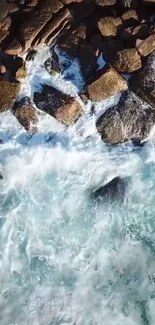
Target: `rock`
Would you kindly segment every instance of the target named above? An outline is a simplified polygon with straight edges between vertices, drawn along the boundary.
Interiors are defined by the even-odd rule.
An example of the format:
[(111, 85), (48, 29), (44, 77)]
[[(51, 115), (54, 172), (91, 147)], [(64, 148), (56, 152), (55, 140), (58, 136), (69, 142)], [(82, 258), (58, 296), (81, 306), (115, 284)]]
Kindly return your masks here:
[(60, 73), (60, 68), (57, 62), (52, 58), (48, 58), (45, 62), (44, 64), (46, 69), (50, 75), (55, 75), (56, 73)]
[(97, 129), (101, 136), (102, 140), (108, 143), (113, 144), (123, 143), (123, 142), (136, 139), (140, 141), (145, 140), (149, 135), (151, 130), (155, 123), (155, 109), (145, 102), (132, 92), (127, 92), (123, 94), (117, 106), (109, 109), (101, 116), (97, 122)]
[[(60, 32), (64, 27), (69, 20), (70, 14), (69, 10), (65, 8), (61, 12), (60, 11), (58, 16), (53, 16), (52, 20), (49, 21), (43, 29), (39, 35), (39, 44), (47, 43), (48, 42), (48, 38), (50, 38), (52, 42), (57, 36), (58, 36)], [(61, 28), (63, 23), (64, 21), (65, 23), (63, 26), (63, 28)]]
[(62, 0), (62, 2), (65, 6), (66, 5), (73, 3), (77, 3), (75, 2), (79, 3), (83, 1), (84, 0)]
[(155, 33), (153, 33), (153, 34), (149, 36), (149, 37), (142, 41), (138, 43), (137, 44), (136, 49), (137, 47), (137, 50), (141, 56), (145, 56), (144, 57), (152, 53), (155, 49)]
[(0, 180), (4, 179), (3, 178), (3, 176), (0, 171)]
[(95, 0), (95, 2), (96, 4), (104, 7), (105, 6), (112, 6), (116, 4), (116, 0)]
[(120, 0), (120, 3), (123, 7), (135, 9), (137, 8), (140, 2), (140, 0)]
[(4, 143), (2, 139), (0, 139), (0, 145), (2, 145)]
[(91, 45), (95, 50), (98, 49), (102, 50), (103, 46), (103, 42), (101, 34), (96, 32), (97, 33), (94, 33), (91, 35), (90, 42)]
[(67, 95), (52, 87), (47, 85), (43, 85), (42, 87), (42, 91), (34, 93), (34, 101), (36, 105), (39, 109), (44, 111), (54, 117), (59, 121), (67, 126), (68, 126), (76, 122), (77, 119), (81, 116), (83, 111), (80, 105), (74, 98)]
[(73, 17), (76, 21), (83, 22), (84, 19), (88, 17), (89, 17), (94, 14), (95, 10), (95, 3), (94, 5), (93, 1), (89, 0), (85, 0), (79, 3), (75, 3), (71, 10), (71, 13)]
[(19, 83), (10, 83), (9, 81), (5, 80), (0, 77), (0, 112), (3, 112), (10, 109), (13, 105), (19, 93), (20, 85)]
[(126, 190), (127, 180), (124, 178), (117, 176), (103, 186), (96, 190), (92, 193), (91, 198), (99, 201), (108, 200), (112, 201), (117, 200), (123, 200)]
[(23, 66), (23, 59), (21, 57), (10, 55), (7, 54), (2, 51), (0, 51), (0, 64), (4, 66), (6, 70), (5, 77), (7, 79), (11, 81), (16, 81), (16, 74), (17, 70)]
[(106, 99), (117, 94), (118, 93), (127, 89), (128, 88), (126, 80), (117, 73), (115, 69), (111, 68), (106, 68), (102, 75), (96, 80), (91, 83), (91, 84), (87, 86), (87, 90), (88, 98), (93, 101), (101, 101)]
[(0, 73), (3, 74), (7, 71), (6, 70), (5, 66), (0, 64)]
[(86, 25), (82, 24), (81, 25), (77, 27), (77, 28), (73, 30), (72, 34), (76, 36), (74, 37), (83, 38), (81, 39), (86, 39), (87, 33), (87, 29)]
[(136, 36), (136, 38), (139, 38), (143, 40), (144, 39), (148, 37), (149, 35), (149, 29), (147, 25), (146, 24), (142, 24), (137, 26), (132, 30), (132, 35)]
[(141, 70), (131, 78), (130, 83), (131, 90), (135, 92), (138, 96), (144, 100), (152, 106), (155, 107), (155, 81), (154, 77), (155, 71), (155, 51), (149, 56), (148, 56), (146, 61)]
[(17, 79), (21, 79), (26, 77), (26, 68), (24, 64), (23, 65), (23, 66), (18, 69), (16, 73), (16, 77)]
[(98, 27), (102, 35), (106, 37), (115, 36), (116, 36), (118, 31), (118, 27), (122, 25), (122, 21), (121, 18), (113, 17), (104, 17), (106, 18), (101, 18), (98, 22)]
[(7, 44), (5, 48), (5, 53), (11, 55), (20, 55), (18, 54), (22, 53), (22, 45), (17, 40), (13, 38), (12, 40), (11, 38), (10, 42), (7, 42)]
[(36, 123), (38, 122), (37, 111), (33, 105), (30, 98), (29, 97), (25, 97), (20, 101), (15, 103), (14, 107), (13, 108), (13, 112), (15, 116), (18, 120), (21, 125), (30, 133), (32, 134), (37, 132)]
[(2, 21), (0, 21), (0, 29), (6, 31), (8, 31), (9, 27), (10, 29), (11, 23), (11, 17), (7, 17)]
[(33, 49), (30, 49), (27, 54), (26, 57), (26, 61), (34, 60), (35, 56), (37, 53), (37, 51)]
[(124, 22), (129, 21), (132, 23), (135, 23), (133, 22), (138, 21), (138, 16), (136, 10), (129, 10), (125, 12), (124, 12), (122, 16), (121, 17)]
[(118, 52), (117, 57), (113, 65), (118, 72), (123, 73), (131, 73), (140, 69), (142, 65), (141, 61), (141, 57), (140, 56), (136, 50), (137, 49), (125, 49), (122, 51)]
[(112, 39), (108, 40), (104, 40), (102, 44), (102, 50), (101, 48), (103, 55), (103, 56), (106, 62), (108, 62), (112, 64), (115, 60), (118, 52), (124, 49), (124, 45), (122, 41), (117, 39)]
[[(51, 18), (52, 18), (53, 14), (63, 6), (61, 2), (59, 1), (47, 0), (43, 0), (45, 1), (41, 1), (39, 6), (37, 10), (32, 14), (34, 15), (30, 15), (28, 19), (22, 21), (21, 26), (21, 32), (25, 46), (25, 52), (31, 47), (32, 43), (35, 39), (42, 29)], [(56, 5), (59, 4), (59, 6)]]

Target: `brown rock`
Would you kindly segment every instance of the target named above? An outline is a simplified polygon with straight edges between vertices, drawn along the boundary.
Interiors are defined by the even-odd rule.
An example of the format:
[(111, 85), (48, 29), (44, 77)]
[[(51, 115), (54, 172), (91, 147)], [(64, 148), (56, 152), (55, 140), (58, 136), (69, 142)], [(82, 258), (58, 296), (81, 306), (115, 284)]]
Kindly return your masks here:
[(5, 80), (0, 77), (0, 112), (3, 112), (10, 109), (13, 105), (19, 93), (20, 85), (19, 83), (10, 83), (9, 81)]
[(141, 24), (143, 25), (139, 25), (135, 27), (132, 31), (132, 35), (136, 36), (136, 38), (139, 38), (143, 40), (144, 39), (148, 37), (149, 35), (149, 29), (147, 25), (145, 24)]
[(77, 119), (81, 116), (83, 111), (80, 105), (74, 98), (67, 95), (52, 87), (47, 85), (42, 85), (42, 90), (39, 94), (37, 91), (34, 95), (34, 101), (37, 107), (41, 110), (42, 110), (51, 115), (67, 126), (68, 126), (76, 122)]
[[(21, 23), (21, 33), (22, 33), (25, 44), (25, 51), (27, 51), (31, 46), (31, 45), (35, 38), (46, 24), (52, 17), (54, 15), (52, 14), (58, 11), (62, 6), (61, 2), (58, 1), (58, 2), (51, 0), (45, 0), (40, 2), (40, 6), (38, 8), (33, 14), (29, 16), (29, 19), (25, 20)], [(58, 6), (56, 5), (59, 4)]]
[(0, 64), (0, 73), (3, 74), (6, 72), (6, 67), (5, 66)]
[(11, 17), (7, 17), (2, 21), (0, 21), (0, 29), (6, 31), (8, 31), (9, 27), (10, 29), (11, 23)]
[(82, 0), (62, 0), (62, 3), (65, 5), (67, 5), (71, 3), (76, 3), (77, 2), (78, 3), (84, 1)]
[(14, 114), (15, 116), (18, 120), (21, 125), (30, 133), (34, 133), (34, 130), (37, 131), (36, 124), (38, 122), (37, 111), (34, 107), (29, 97), (24, 97), (20, 102), (16, 102), (14, 108)]
[(106, 69), (102, 75), (96, 80), (89, 85), (88, 86), (87, 88), (88, 98), (93, 101), (101, 101), (106, 99), (117, 94), (118, 93), (127, 89), (128, 88), (126, 80), (122, 77), (112, 68), (106, 68)]
[(16, 39), (12, 38), (9, 43), (8, 41), (7, 44), (5, 48), (5, 53), (11, 55), (18, 55), (22, 53), (22, 46)]
[(102, 140), (109, 143), (114, 144), (122, 143), (126, 141), (133, 140), (139, 141), (144, 140), (148, 137), (151, 130), (155, 123), (155, 108), (153, 108), (133, 93), (126, 91), (122, 96), (117, 106), (109, 109), (101, 116), (97, 122), (97, 129), (101, 136)]
[(136, 49), (125, 49), (122, 51), (118, 52), (117, 57), (113, 65), (118, 72), (123, 73), (130, 73), (136, 71), (140, 69), (142, 64), (141, 63), (141, 58)]
[(138, 16), (136, 10), (129, 10), (125, 12), (124, 13), (121, 18), (122, 18), (123, 21), (127, 21), (127, 20), (131, 21), (136, 20), (134, 21), (138, 21)]
[(50, 36), (51, 35), (55, 34), (55, 31), (57, 36), (60, 33), (62, 25), (61, 25), (65, 20), (65, 25), (69, 20), (70, 14), (69, 10), (65, 8), (61, 12), (60, 11), (58, 16), (53, 16), (52, 20), (50, 20), (42, 30), (39, 36), (39, 44), (41, 44), (46, 43), (46, 42)]
[(124, 45), (122, 41), (117, 39), (112, 39), (110, 40), (104, 40), (102, 46), (102, 51), (104, 59), (108, 62), (112, 64), (115, 60), (118, 52), (124, 49)]
[(140, 42), (137, 44), (136, 45), (137, 50), (141, 56), (146, 56), (152, 53), (155, 49), (155, 33), (154, 33), (147, 38), (141, 42)]
[(0, 43), (5, 39), (8, 34), (8, 31), (4, 30), (0, 30)]
[(72, 33), (77, 37), (84, 39), (86, 39), (87, 33), (87, 29), (86, 25), (83, 24), (79, 26), (75, 29), (74, 29)]
[(31, 0), (28, 4), (29, 7), (35, 7), (37, 5), (38, 1), (39, 0)]
[(102, 35), (106, 37), (111, 36), (116, 36), (117, 34), (118, 28), (121, 24), (122, 26), (122, 20), (120, 18), (112, 17), (107, 17), (105, 18), (101, 18), (98, 22), (98, 27)]
[(18, 69), (16, 73), (16, 77), (17, 79), (21, 79), (26, 77), (26, 69), (24, 64), (23, 66)]
[(95, 0), (95, 2), (97, 5), (104, 6), (112, 6), (116, 4), (116, 0)]

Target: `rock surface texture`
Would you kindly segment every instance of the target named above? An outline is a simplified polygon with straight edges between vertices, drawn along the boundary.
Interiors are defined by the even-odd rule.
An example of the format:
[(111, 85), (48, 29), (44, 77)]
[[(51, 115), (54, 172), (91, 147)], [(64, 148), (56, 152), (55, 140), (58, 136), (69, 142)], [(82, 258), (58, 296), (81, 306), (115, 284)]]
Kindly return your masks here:
[[(79, 64), (79, 68), (84, 84), (78, 91), (84, 101), (90, 100), (94, 102), (100, 102), (118, 94), (122, 94), (119, 104), (112, 109), (105, 112), (97, 123), (97, 128), (103, 140), (110, 143), (118, 143), (133, 139), (146, 139), (154, 123), (155, 93), (155, 1), (151, 0), (22, 0), (0, 0), (0, 112), (13, 108), (13, 113), (24, 128), (31, 133), (35, 132), (38, 119), (39, 110), (42, 110), (67, 126), (72, 125), (83, 113), (82, 105), (75, 99), (48, 85), (43, 85), (41, 91), (34, 92), (34, 101), (27, 98), (19, 101), (20, 84), (27, 74), (26, 65), (28, 61), (34, 61), (38, 50), (38, 46), (45, 45), (49, 46), (51, 55), (41, 64), (46, 70), (51, 78), (56, 77), (61, 73), (65, 79), (73, 82), (77, 86), (75, 77), (76, 71), (66, 72), (67, 68), (75, 61)], [(104, 61), (104, 65), (100, 66), (101, 57)], [(62, 55), (67, 59), (62, 61), (61, 56)]]

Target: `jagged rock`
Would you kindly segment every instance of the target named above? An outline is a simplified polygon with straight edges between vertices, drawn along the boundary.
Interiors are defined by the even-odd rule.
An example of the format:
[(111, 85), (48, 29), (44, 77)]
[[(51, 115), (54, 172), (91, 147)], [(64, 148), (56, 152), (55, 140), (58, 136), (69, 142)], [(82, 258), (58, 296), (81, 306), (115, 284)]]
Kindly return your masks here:
[(126, 141), (138, 139), (139, 141), (144, 140), (149, 136), (151, 129), (155, 123), (155, 109), (145, 102), (132, 92), (126, 92), (121, 98), (117, 106), (109, 109), (101, 116), (97, 122), (97, 129), (101, 136), (102, 140), (111, 144), (115, 144), (122, 143)]
[[(70, 11), (66, 8), (60, 11), (58, 16), (53, 16), (52, 20), (49, 21), (46, 25), (41, 32), (39, 36), (39, 44), (47, 43), (49, 38), (50, 38), (51, 42), (58, 36), (60, 32), (68, 22), (69, 20), (70, 15)], [(65, 21), (65, 25), (64, 23)], [(63, 27), (62, 25), (63, 23)]]
[(104, 7), (105, 6), (112, 6), (116, 4), (116, 0), (95, 0), (95, 2), (96, 4)]
[(60, 68), (57, 62), (52, 58), (48, 58), (45, 62), (44, 64), (46, 69), (50, 75), (53, 75), (57, 73), (60, 73)]
[(147, 59), (141, 70), (131, 78), (130, 82), (130, 86), (131, 88), (137, 95), (150, 104), (150, 105), (155, 107), (155, 77), (154, 79), (155, 71), (155, 50)]
[(122, 25), (122, 21), (121, 18), (117, 17), (104, 17), (106, 18), (101, 18), (98, 22), (98, 27), (102, 35), (106, 37), (112, 36), (116, 36), (118, 31), (118, 27)]
[(114, 178), (103, 186), (96, 190), (92, 193), (91, 198), (101, 202), (104, 200), (108, 200), (112, 201), (116, 200), (120, 200), (122, 201), (125, 195), (126, 188), (127, 184), (127, 180), (124, 178), (118, 176)]
[(77, 28), (73, 30), (72, 34), (76, 36), (74, 37), (80, 37), (78, 38), (86, 39), (87, 33), (87, 29), (86, 25), (82, 24), (81, 25), (77, 27)]
[(10, 42), (7, 42), (7, 44), (5, 48), (5, 53), (9, 54), (10, 55), (19, 55), (22, 51), (22, 45), (17, 40), (13, 38), (12, 40), (11, 38)]
[(117, 94), (118, 93), (127, 89), (128, 88), (126, 80), (116, 72), (116, 70), (112, 68), (106, 68), (103, 73), (98, 79), (94, 81), (89, 85), (87, 86), (87, 90), (88, 98), (93, 101), (101, 101), (106, 99)]
[(133, 23), (134, 21), (138, 21), (138, 16), (136, 10), (129, 10), (125, 12), (124, 12), (122, 16), (121, 17), (124, 22), (129, 21)]
[(152, 53), (155, 49), (155, 33), (153, 33), (153, 34), (149, 36), (149, 37), (142, 41), (137, 43), (137, 47), (136, 45), (137, 50), (141, 56), (146, 56)]
[(26, 97), (24, 98), (18, 102), (16, 102), (13, 108), (13, 112), (15, 116), (18, 120), (21, 125), (31, 134), (36, 133), (37, 131), (36, 123), (38, 122), (37, 111), (33, 105), (30, 98), (28, 97)]
[(56, 89), (52, 87), (47, 85), (43, 85), (42, 87), (42, 91), (34, 93), (34, 101), (36, 105), (39, 109), (44, 111), (54, 117), (59, 121), (63, 123), (67, 126), (68, 126), (76, 122), (77, 119), (81, 116), (83, 111), (79, 103), (72, 97), (63, 93)]
[(21, 79), (26, 77), (26, 68), (24, 63), (23, 66), (18, 69), (16, 73), (16, 77), (17, 79)]
[(67, 5), (71, 3), (77, 3), (75, 2), (79, 3), (83, 1), (84, 0), (62, 0), (62, 3), (65, 5)]
[(0, 112), (3, 112), (10, 109), (13, 105), (19, 93), (20, 85), (19, 83), (10, 83), (9, 81), (5, 80), (0, 77)]
[(137, 49), (125, 49), (122, 51), (118, 52), (117, 57), (113, 65), (118, 72), (123, 73), (130, 73), (136, 71), (140, 69), (142, 65), (141, 61), (141, 57), (140, 56), (136, 50)]
[(31, 47), (32, 43), (42, 29), (51, 18), (52, 18), (53, 14), (63, 7), (62, 3), (60, 1), (46, 0), (45, 0), (40, 2), (40, 6), (38, 8), (33, 14), (28, 17), (30, 18), (22, 21), (20, 28), (21, 26), (21, 34), (22, 34), (25, 45), (25, 52)]

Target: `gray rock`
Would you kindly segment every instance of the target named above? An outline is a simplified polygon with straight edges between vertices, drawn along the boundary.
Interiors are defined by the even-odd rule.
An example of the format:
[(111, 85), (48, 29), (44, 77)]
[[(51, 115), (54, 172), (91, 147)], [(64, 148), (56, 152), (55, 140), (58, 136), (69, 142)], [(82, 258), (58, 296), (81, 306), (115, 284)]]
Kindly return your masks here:
[(106, 201), (108, 200), (112, 201), (117, 200), (123, 200), (125, 194), (127, 183), (127, 179), (119, 177), (116, 177), (103, 186), (96, 190), (92, 193), (91, 198), (95, 200), (102, 201), (105, 199)]

